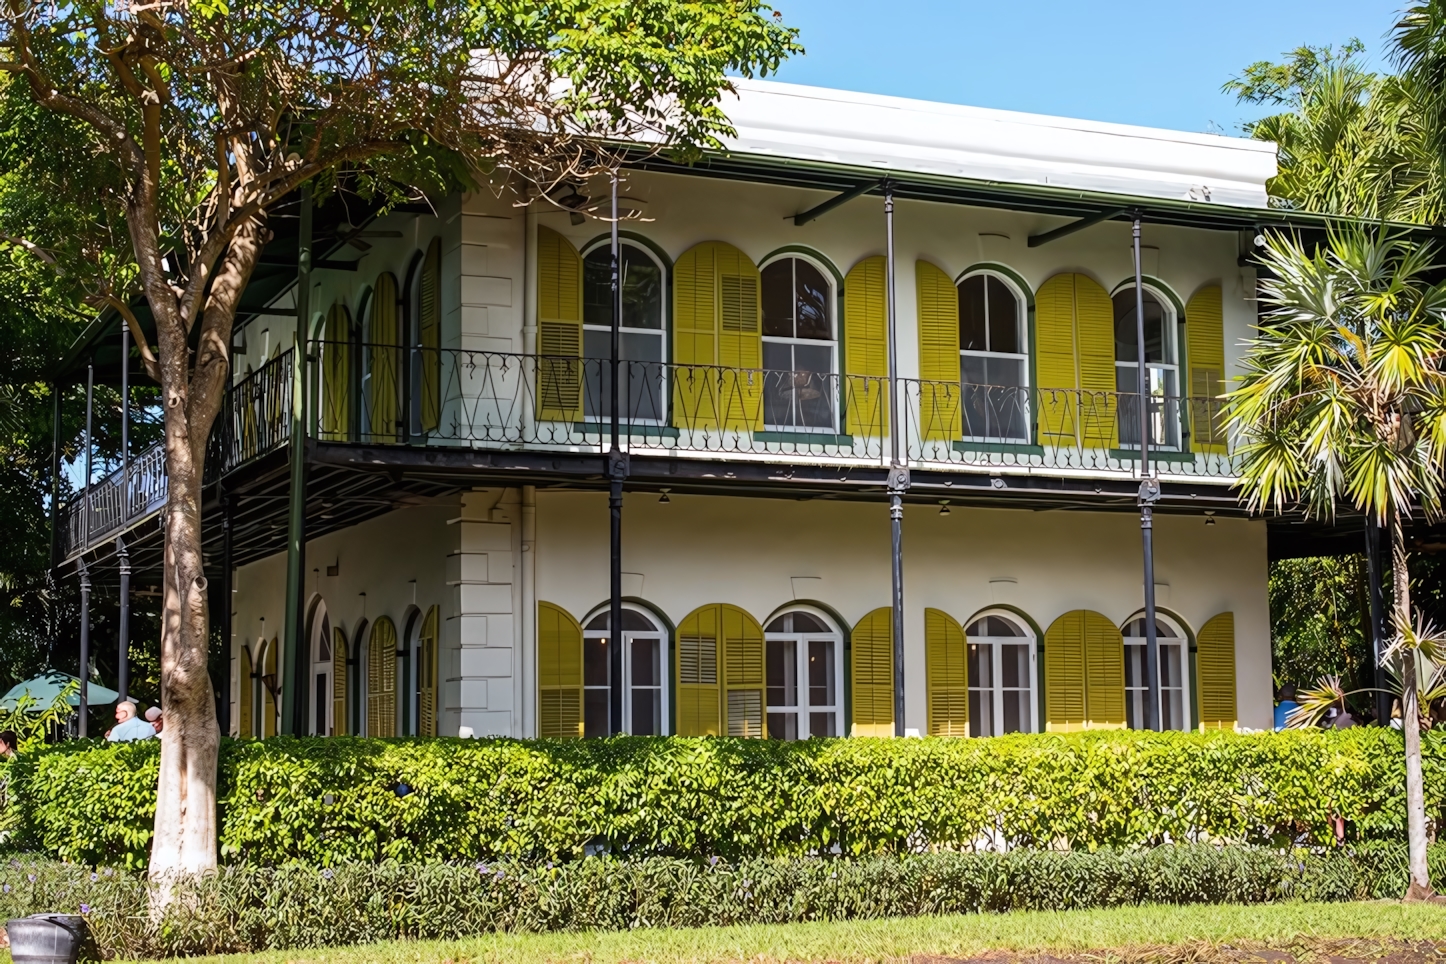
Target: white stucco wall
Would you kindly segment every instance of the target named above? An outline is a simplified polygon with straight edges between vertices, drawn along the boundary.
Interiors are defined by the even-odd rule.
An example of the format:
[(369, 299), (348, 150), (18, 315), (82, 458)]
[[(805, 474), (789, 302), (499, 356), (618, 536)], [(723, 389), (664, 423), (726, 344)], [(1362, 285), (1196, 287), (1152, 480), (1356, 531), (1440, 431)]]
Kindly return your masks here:
[[(625, 591), (642, 597), (674, 626), (699, 605), (722, 602), (737, 604), (762, 622), (795, 599), (795, 588), (836, 611), (850, 625), (875, 608), (890, 605), (889, 522), (887, 504), (672, 495), (670, 504), (660, 504), (656, 495), (638, 493), (625, 497), (623, 569), (632, 575)], [(1143, 607), (1140, 529), (1134, 513), (1048, 512), (954, 508), (946, 518), (931, 506), (906, 506), (904, 529), (906, 726), (925, 728), (923, 609), (941, 608), (963, 623), (992, 604), (1011, 604), (1029, 615), (1044, 630), (1065, 611), (1091, 608), (1121, 625)], [(1208, 527), (1200, 517), (1166, 515), (1155, 518), (1157, 605), (1181, 620), (1192, 633), (1218, 612), (1235, 612), (1239, 723), (1252, 729), (1269, 726), (1272, 702), (1265, 523), (1225, 518)], [(582, 617), (606, 601), (608, 590), (608, 518), (605, 494), (545, 491), (538, 493), (537, 596)]]

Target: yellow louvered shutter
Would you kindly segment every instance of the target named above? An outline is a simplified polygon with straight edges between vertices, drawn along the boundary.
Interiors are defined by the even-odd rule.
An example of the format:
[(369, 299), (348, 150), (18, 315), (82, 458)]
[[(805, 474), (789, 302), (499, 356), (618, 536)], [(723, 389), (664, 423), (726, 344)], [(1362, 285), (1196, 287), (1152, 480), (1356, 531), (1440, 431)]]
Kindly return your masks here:
[(1225, 454), (1228, 447), (1220, 397), (1225, 393), (1222, 289), (1219, 284), (1211, 284), (1199, 289), (1186, 306), (1186, 322), (1192, 451), (1198, 453)]
[(238, 718), (237, 733), (239, 737), (251, 737), (255, 735), (253, 728), (253, 682), (254, 668), (249, 649), (244, 643), (240, 648), (239, 665)]
[(676, 677), (677, 733), (681, 736), (720, 736), (719, 664), (720, 614), (718, 605), (708, 605), (693, 611), (680, 622), (678, 629), (678, 655)]
[(1084, 729), (1086, 724), (1086, 692), (1084, 610), (1066, 612), (1056, 619), (1047, 630), (1044, 636), (1046, 729), (1050, 732), (1071, 732)]
[(1112, 621), (1097, 612), (1083, 611), (1086, 682), (1086, 727), (1091, 728), (1122, 728), (1126, 725), (1123, 639), (1121, 631)]
[(582, 260), (570, 241), (550, 228), (539, 226), (537, 230), (538, 337), (537, 402), (539, 420), (577, 421), (582, 417), (583, 273)]
[(321, 349), (323, 386), (322, 395), (321, 427), (322, 437), (328, 440), (344, 440), (349, 437), (352, 387), (351, 354), (351, 324), (347, 309), (339, 302), (334, 302), (328, 312), (324, 323)]
[(273, 638), (265, 647), (263, 667), (263, 706), (262, 733), (263, 737), (273, 737), (278, 733), (278, 697), (281, 683), (277, 673), (277, 651), (279, 647), (279, 638)]
[(727, 735), (734, 737), (761, 738), (766, 736), (764, 635), (760, 624), (748, 613), (736, 606), (721, 603), (718, 608), (718, 621), (721, 631)]
[(1074, 274), (1065, 273), (1052, 276), (1037, 290), (1035, 321), (1036, 374), (1038, 385), (1037, 417), (1039, 443), (1045, 445), (1072, 447), (1078, 443), (1077, 405), (1075, 391), (1079, 387), (1075, 345), (1074, 300)]
[(1080, 388), (1084, 394), (1081, 416), (1083, 441), (1086, 447), (1101, 448), (1118, 447), (1118, 429), (1116, 395), (1117, 385), (1115, 361), (1114, 316), (1113, 302), (1106, 290), (1087, 275), (1074, 274), (1076, 329), (1076, 342), (1079, 354)]
[(674, 363), (679, 366), (674, 373), (674, 426), (685, 429), (723, 428), (753, 432), (762, 427), (762, 390), (761, 277), (755, 265), (743, 252), (725, 242), (709, 241), (693, 246), (674, 265)]
[(348, 649), (345, 633), (340, 627), (334, 627), (332, 658), (333, 662), (332, 695), (332, 713), (333, 719), (332, 734), (339, 736), (347, 735), (349, 725), (347, 699), (348, 675), (347, 655)]
[(395, 441), (400, 433), (400, 399), (401, 359), (403, 343), (396, 278), (389, 272), (383, 272), (377, 278), (372, 292), (367, 336), (368, 348), (367, 396), (368, 434), (371, 441)]
[(397, 638), (395, 626), (388, 617), (381, 617), (372, 625), (367, 655), (367, 737), (391, 737), (396, 735), (396, 686)]
[(962, 431), (960, 375), (958, 293), (952, 281), (941, 269), (929, 262), (921, 260), (916, 262), (916, 277), (919, 329), (920, 400), (919, 429), (920, 438), (927, 441), (946, 441), (959, 437)]
[(676, 261), (673, 272), (674, 321), (673, 330), (673, 423), (680, 429), (709, 429), (717, 427), (717, 376), (715, 366), (719, 365), (717, 339), (716, 244), (703, 243), (688, 250)]
[(420, 351), (420, 384), (418, 388), (420, 401), (420, 427), (425, 432), (435, 431), (440, 423), (441, 389), (441, 364), (440, 341), (441, 330), (440, 303), (440, 239), (433, 239), (424, 256), (418, 280), (418, 335)]
[(539, 735), (546, 738), (577, 738), (583, 736), (583, 636), (580, 624), (564, 609), (548, 602), (538, 602)]
[(852, 736), (894, 736), (894, 689), (892, 609), (884, 606), (866, 614), (854, 628), (850, 637), (851, 644)]
[(1197, 659), (1198, 703), (1202, 728), (1233, 730), (1237, 722), (1235, 632), (1233, 612), (1226, 612), (1215, 616), (1205, 623), (1198, 635)]
[(887, 433), (888, 390), (886, 382), (888, 370), (887, 345), (887, 259), (881, 255), (860, 260), (849, 272), (844, 285), (844, 365), (847, 378), (847, 432), (851, 435), (881, 437)]
[(1038, 429), (1041, 444), (1065, 447), (1116, 447), (1119, 431), (1116, 421), (1113, 304), (1106, 290), (1087, 275), (1064, 272), (1048, 279), (1036, 292), (1036, 375), (1038, 383)]
[(434, 605), (427, 612), (423, 620), (418, 639), (418, 721), (417, 736), (437, 736), (437, 665), (439, 608)]
[(928, 698), (928, 734), (934, 736), (968, 736), (969, 719), (966, 639), (961, 625), (944, 611), (928, 608), (925, 612), (926, 666)]

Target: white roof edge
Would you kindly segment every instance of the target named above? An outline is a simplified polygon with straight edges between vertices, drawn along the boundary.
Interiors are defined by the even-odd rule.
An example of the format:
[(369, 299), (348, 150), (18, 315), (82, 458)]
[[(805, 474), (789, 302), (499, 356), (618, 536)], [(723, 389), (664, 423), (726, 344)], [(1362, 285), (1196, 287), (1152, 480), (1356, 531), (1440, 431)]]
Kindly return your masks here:
[(724, 95), (720, 105), (738, 134), (724, 143), (734, 152), (965, 178), (1067, 187), (1139, 197), (1164, 197), (1256, 208), (1268, 207), (1266, 181), (1276, 173), (1276, 144), (1258, 140), (993, 109), (760, 80), (734, 79), (737, 95)]

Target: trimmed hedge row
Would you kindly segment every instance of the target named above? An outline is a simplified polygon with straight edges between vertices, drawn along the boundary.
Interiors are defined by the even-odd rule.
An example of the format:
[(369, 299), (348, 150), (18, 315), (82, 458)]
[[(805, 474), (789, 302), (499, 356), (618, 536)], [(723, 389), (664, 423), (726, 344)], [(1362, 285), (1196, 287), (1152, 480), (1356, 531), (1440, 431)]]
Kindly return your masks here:
[[(1316, 852), (1185, 845), (1137, 851), (957, 853), (851, 859), (749, 860), (737, 864), (658, 857), (624, 861), (598, 857), (549, 866), (506, 863), (448, 864), (344, 864), (330, 869), (292, 865), (280, 868), (230, 867), (187, 887), (161, 920), (147, 913), (145, 880), (131, 871), (92, 871), (52, 861), (12, 861), (0, 869), (0, 920), (44, 910), (85, 913), (99, 949), (107, 957), (153, 957), (363, 944), (392, 939), (455, 939), (498, 931), (608, 930), (891, 917), (1036, 909), (1070, 909), (1154, 903), (1260, 903), (1287, 899), (1350, 900), (1400, 895), (1407, 882), (1405, 849), (1394, 845)], [(1446, 847), (1431, 849), (1432, 875), (1446, 871)]]
[[(1333, 842), (1332, 814), (1345, 816), (1350, 840), (1404, 841), (1404, 772), (1400, 734), (1380, 727), (1242, 735), (1127, 732), (1012, 736), (989, 739), (836, 739), (790, 743), (723, 739), (633, 738), (588, 741), (330, 738), (223, 741), (220, 770), (220, 837), (223, 863), (258, 865), (494, 860), (565, 861), (591, 853), (731, 860), (828, 854), (859, 856), (928, 851), (1029, 848), (1078, 850), (1214, 841), (1281, 846), (1304, 841)], [(114, 745), (77, 742), (58, 745), (10, 765), (7, 821), (14, 846), (86, 865), (144, 866), (152, 828), (159, 744), (148, 742)], [(1446, 734), (1435, 730), (1423, 738), (1428, 813), (1439, 816), (1445, 787)]]

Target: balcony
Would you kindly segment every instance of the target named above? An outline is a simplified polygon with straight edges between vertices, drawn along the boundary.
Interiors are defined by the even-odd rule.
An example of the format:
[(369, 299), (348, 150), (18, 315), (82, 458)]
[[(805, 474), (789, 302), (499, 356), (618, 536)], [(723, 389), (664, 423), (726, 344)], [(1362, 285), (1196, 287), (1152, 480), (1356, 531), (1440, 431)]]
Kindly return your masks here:
[[(402, 349), (394, 346), (318, 343), (312, 356), (320, 360), (314, 431), (322, 441), (601, 454), (609, 445), (612, 386), (609, 360), (440, 349)], [(663, 362), (620, 362), (621, 446), (631, 454), (718, 460), (880, 466), (891, 460), (888, 379), (862, 376), (677, 365)], [(901, 379), (898, 388), (904, 416), (899, 456), (915, 467), (969, 472), (1137, 478), (1141, 404), (1137, 394), (1000, 387)], [(1232, 480), (1238, 472), (1228, 449), (1219, 399), (1150, 396), (1151, 459), (1160, 478)]]
[[(310, 433), (322, 442), (602, 455), (610, 445), (611, 364), (601, 359), (333, 343), (315, 343)], [(620, 363), (621, 446), (632, 455), (771, 464), (881, 467), (892, 459), (887, 378), (807, 372), (787, 372), (630, 361)], [(899, 393), (904, 415), (899, 455), (914, 468), (965, 473), (1128, 480), (1138, 477), (1139, 401), (1138, 394), (1033, 389), (900, 379)], [(233, 384), (210, 440), (205, 478), (212, 483), (286, 444), (290, 434), (293, 355), (289, 350)], [(142, 524), (162, 510), (167, 495), (163, 449), (159, 444), (73, 498), (60, 513), (60, 556), (68, 561)], [(1161, 480), (1232, 482), (1238, 471), (1228, 448), (1218, 399), (1150, 396), (1151, 459)]]

